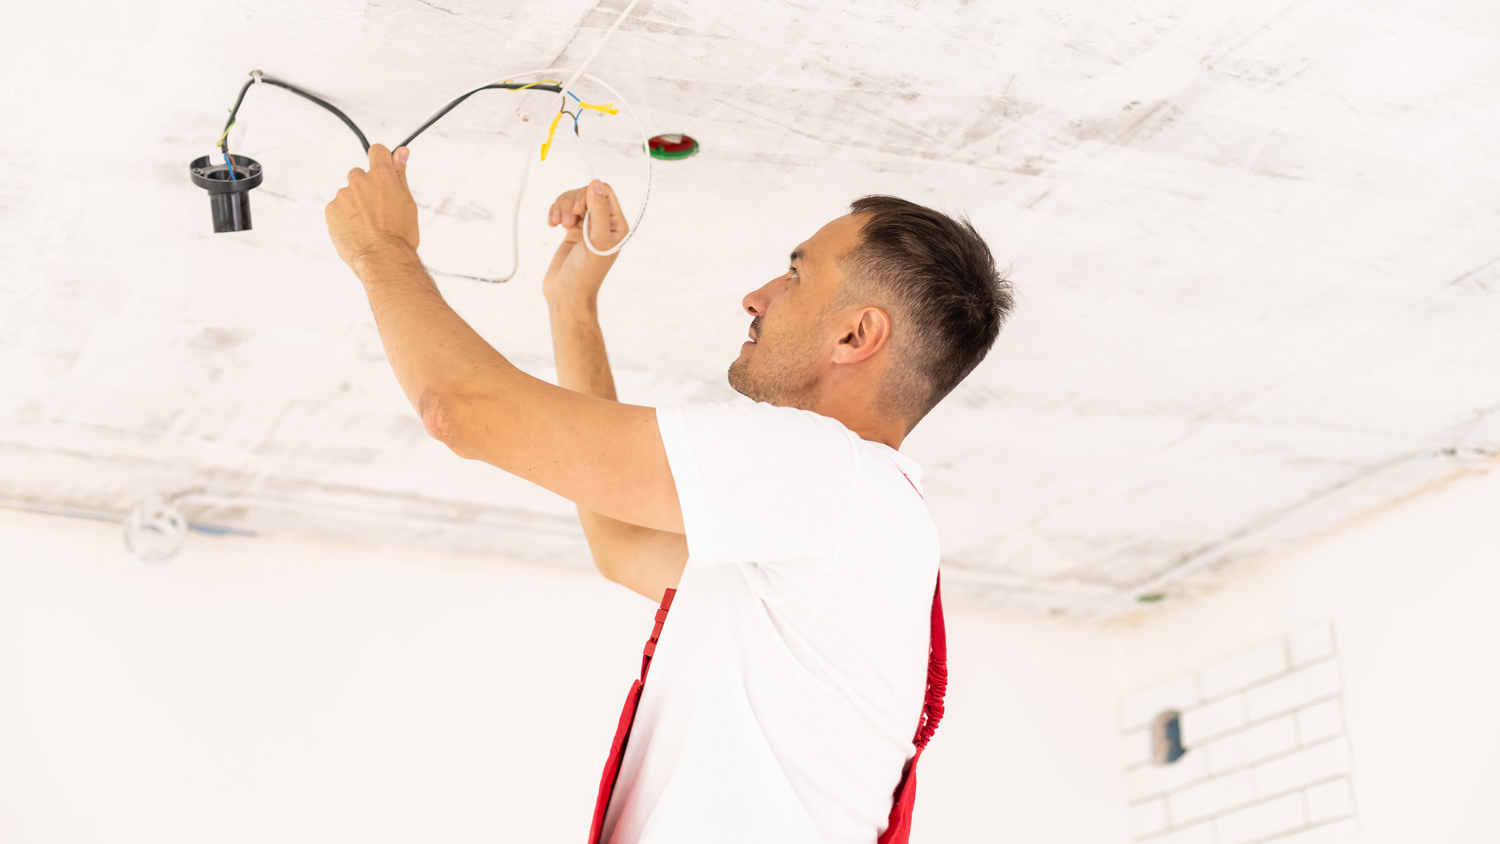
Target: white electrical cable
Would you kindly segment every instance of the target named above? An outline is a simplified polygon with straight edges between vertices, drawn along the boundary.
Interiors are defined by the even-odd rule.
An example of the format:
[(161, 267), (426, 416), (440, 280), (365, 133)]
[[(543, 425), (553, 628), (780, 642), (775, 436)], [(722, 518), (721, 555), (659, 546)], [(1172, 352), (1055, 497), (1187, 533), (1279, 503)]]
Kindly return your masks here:
[(595, 45), (573, 74), (562, 87), (560, 94), (562, 107), (566, 106), (567, 96), (573, 85), (585, 72), (599, 51), (634, 9), (639, 0), (632, 0), (604, 35)]
[(582, 142), (579, 133), (575, 130), (574, 135), (578, 150), (583, 160), (591, 183), (595, 177), (595, 172), (585, 146)]
[[(573, 79), (582, 78), (600, 86), (619, 102), (638, 127), (642, 140), (642, 151), (645, 155), (645, 181), (644, 192), (639, 209), (624, 238), (608, 250), (601, 250), (593, 245), (588, 234), (588, 211), (581, 224), (584, 245), (593, 254), (603, 257), (616, 254), (635, 234), (643, 217), (649, 199), (652, 171), (652, 160), (649, 149), (649, 137), (639, 117), (627, 100), (610, 85), (592, 74), (583, 72), (582, 67), (573, 72)], [(549, 74), (562, 74), (571, 72), (563, 68), (548, 68), (511, 75), (495, 82), (508, 82), (517, 78)], [(591, 163), (585, 152), (584, 157), (591, 181), (595, 178)], [(584, 65), (594, 57), (591, 53)], [(579, 138), (580, 150), (583, 144)], [(631, 10), (627, 7), (626, 14)]]
[[(568, 96), (574, 84), (580, 78), (586, 76), (601, 85), (629, 108), (622, 97), (606, 84), (585, 72), (600, 50), (635, 8), (640, 0), (631, 0), (604, 35), (594, 46), (584, 60), (561, 87), (559, 110), (566, 108)], [(640, 215), (621, 241), (611, 248), (601, 251), (592, 244), (588, 231), (590, 213), (586, 210), (580, 225), (584, 245), (590, 253), (602, 257), (616, 254), (635, 232), (645, 208), (644, 197)], [(649, 196), (650, 162), (649, 139), (634, 112), (631, 108), (630, 113), (640, 127), (647, 159), (647, 176), (646, 191)], [(585, 163), (590, 173), (590, 184), (594, 178), (592, 166), (584, 152)], [(580, 138), (579, 146), (581, 153), (583, 149)]]
[[(587, 211), (581, 224), (584, 246), (594, 255), (606, 257), (617, 253), (637, 232), (649, 201), (652, 173), (652, 158), (649, 151), (649, 137), (641, 120), (628, 101), (607, 83), (595, 76), (582, 71), (581, 67), (577, 70), (561, 68), (546, 68), (517, 73), (474, 87), (455, 100), (485, 89), (491, 85), (514, 81), (521, 78), (553, 74), (558, 75), (572, 73), (574, 79), (582, 78), (601, 87), (617, 100), (638, 127), (642, 141), (642, 151), (645, 156), (645, 184), (640, 206), (624, 238), (608, 250), (601, 250), (593, 245), (588, 233), (589, 215)], [(440, 274), (493, 283), (502, 283), (513, 278), (519, 266), (519, 211), (530, 165), (528, 160), (516, 198), (512, 220), (513, 266), (510, 273), (501, 278), (491, 278), (434, 270)], [(591, 161), (583, 150), (582, 140), (574, 131), (591, 183), (595, 176)]]
[[(616, 254), (635, 234), (644, 215), (651, 187), (652, 163), (649, 146), (649, 137), (637, 114), (625, 99), (609, 85), (591, 74), (583, 74), (586, 78), (601, 86), (620, 102), (636, 123), (642, 139), (642, 149), (646, 163), (644, 192), (641, 204), (635, 219), (621, 241), (608, 249), (602, 251), (593, 245), (589, 236), (589, 212), (586, 211), (581, 225), (583, 244), (592, 254), (603, 257)], [(585, 163), (589, 171), (591, 183), (594, 178), (592, 167), (585, 152)], [(578, 142), (582, 151), (581, 137)]]
[[(431, 267), (426, 268), (431, 272), (442, 275), (495, 284), (504, 283), (513, 279), (519, 268), (519, 220), (522, 202), (531, 166), (531, 156), (525, 155), (520, 180), (516, 193), (512, 211), (512, 266), (506, 275), (494, 278), (451, 272)], [(539, 133), (534, 133), (533, 144), (536, 137)]]
[[(603, 46), (633, 11), (639, 0), (632, 0), (587, 55), (582, 63), (575, 69), (549, 68), (519, 73), (469, 90), (455, 100), (463, 99), (494, 84), (512, 81), (516, 78), (554, 73), (558, 74), (571, 73), (560, 89), (559, 113), (565, 110), (572, 87), (581, 78), (586, 78), (604, 88), (625, 107), (637, 125), (642, 137), (642, 150), (646, 156), (646, 176), (644, 194), (635, 219), (622, 240), (607, 250), (599, 250), (592, 242), (588, 232), (590, 216), (587, 210), (580, 224), (583, 242), (587, 250), (594, 255), (605, 257), (616, 254), (636, 232), (643, 217), (649, 197), (651, 174), (651, 159), (648, 136), (643, 125), (629, 103), (610, 86), (586, 71)], [(529, 170), (529, 158), (517, 192), (512, 217), (513, 264), (510, 273), (500, 278), (490, 278), (433, 270), (438, 273), (491, 283), (503, 283), (513, 278), (519, 267), (519, 212)], [(575, 118), (574, 132), (591, 184), (595, 177), (593, 167), (577, 131), (577, 118)], [(439, 115), (435, 114), (429, 123)]]

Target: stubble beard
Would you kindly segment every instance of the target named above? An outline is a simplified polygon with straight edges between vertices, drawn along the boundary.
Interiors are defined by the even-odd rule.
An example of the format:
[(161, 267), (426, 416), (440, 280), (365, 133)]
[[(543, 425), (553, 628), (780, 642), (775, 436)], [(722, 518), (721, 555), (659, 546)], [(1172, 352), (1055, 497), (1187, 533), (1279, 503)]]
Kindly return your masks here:
[[(762, 348), (763, 334), (756, 331), (756, 351), (760, 352), (762, 360), (758, 366), (753, 366), (750, 357), (742, 356), (732, 362), (728, 370), (728, 380), (731, 387), (752, 400), (776, 405), (809, 408), (816, 400), (819, 386), (804, 371), (800, 371), (796, 364), (816, 354), (816, 348), (791, 349), (790, 359), (779, 359), (769, 346)], [(780, 349), (787, 338), (783, 338), (775, 348)]]
[(728, 382), (734, 390), (757, 402), (770, 400), (760, 386), (750, 370), (750, 360), (746, 357), (742, 356), (735, 359), (728, 368)]

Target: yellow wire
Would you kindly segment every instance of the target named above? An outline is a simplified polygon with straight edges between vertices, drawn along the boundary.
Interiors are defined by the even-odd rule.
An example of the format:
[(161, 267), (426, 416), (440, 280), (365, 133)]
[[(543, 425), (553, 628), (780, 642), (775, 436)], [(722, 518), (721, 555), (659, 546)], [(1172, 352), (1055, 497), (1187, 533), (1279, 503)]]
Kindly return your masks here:
[(548, 152), (553, 141), (555, 131), (563, 114), (561, 109), (554, 117), (549, 129), (546, 141), (541, 145), (541, 160), (545, 161)]
[[(550, 124), (546, 141), (541, 145), (540, 154), (541, 160), (545, 161), (554, 139), (555, 131), (564, 112), (560, 109)], [(607, 114), (614, 115), (618, 114), (618, 109), (611, 103), (600, 105), (591, 104), (578, 101), (578, 106)], [(541, 84), (561, 84), (556, 80), (540, 80), (512, 90), (520, 91)]]
[(215, 147), (222, 145), (228, 133), (237, 120), (237, 119), (228, 124), (222, 135), (214, 145)]

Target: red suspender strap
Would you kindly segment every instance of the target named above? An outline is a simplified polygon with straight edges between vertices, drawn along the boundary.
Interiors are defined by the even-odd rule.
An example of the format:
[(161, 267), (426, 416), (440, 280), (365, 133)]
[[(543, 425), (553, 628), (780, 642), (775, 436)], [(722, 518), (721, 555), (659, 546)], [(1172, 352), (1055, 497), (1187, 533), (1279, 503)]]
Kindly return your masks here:
[[(907, 765), (893, 796), (893, 805), (885, 832), (878, 838), (878, 844), (907, 844), (911, 828), (916, 788), (916, 765), (943, 717), (947, 679), (946, 638), (939, 574), (932, 603), (927, 684), (923, 708), (914, 740), (916, 752)], [(600, 844), (604, 819), (610, 802), (650, 664), (675, 593), (675, 589), (667, 589), (655, 617), (657, 622), (644, 649), (640, 679), (634, 682), (627, 696), (601, 779), (588, 844)]]
[(634, 681), (627, 696), (601, 779), (588, 844), (600, 844), (603, 824), (618, 775), (623, 756), (652, 658), (676, 591), (670, 588), (665, 590), (662, 602), (655, 616), (655, 624), (650, 638), (644, 647), (640, 680)]
[(878, 844), (905, 844), (909, 841), (916, 791), (916, 767), (923, 751), (934, 733), (944, 714), (944, 700), (947, 682), (946, 635), (941, 601), (940, 572), (932, 603), (928, 675), (925, 701), (914, 740), (916, 751), (906, 768), (894, 794), (894, 801), (885, 832), (878, 838)]
[(939, 572), (936, 583), (930, 622), (930, 648), (927, 687), (922, 718), (914, 742), (918, 748), (925, 748), (937, 728), (944, 714), (944, 702), (948, 675), (947, 668), (946, 636), (944, 615), (942, 609)]

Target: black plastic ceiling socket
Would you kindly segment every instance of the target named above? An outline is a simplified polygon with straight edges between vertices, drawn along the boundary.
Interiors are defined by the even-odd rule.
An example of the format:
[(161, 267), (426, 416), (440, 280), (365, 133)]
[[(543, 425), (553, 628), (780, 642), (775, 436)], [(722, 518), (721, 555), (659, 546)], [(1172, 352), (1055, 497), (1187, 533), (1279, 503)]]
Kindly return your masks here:
[(190, 173), (194, 184), (208, 191), (211, 203), (214, 231), (218, 233), (250, 230), (252, 228), (248, 192), (261, 184), (263, 175), (261, 165), (248, 157), (230, 154), (233, 165), (233, 177), (227, 164), (210, 156), (203, 156), (190, 163)]

